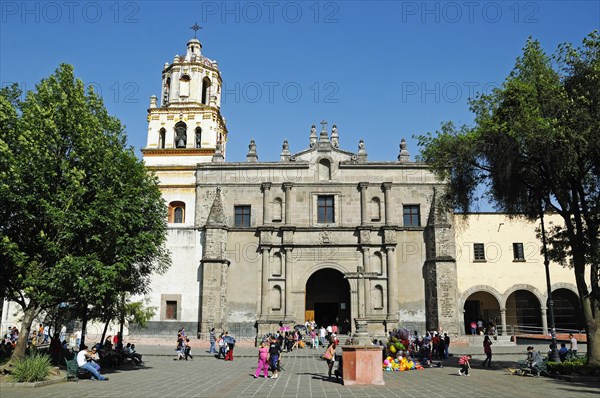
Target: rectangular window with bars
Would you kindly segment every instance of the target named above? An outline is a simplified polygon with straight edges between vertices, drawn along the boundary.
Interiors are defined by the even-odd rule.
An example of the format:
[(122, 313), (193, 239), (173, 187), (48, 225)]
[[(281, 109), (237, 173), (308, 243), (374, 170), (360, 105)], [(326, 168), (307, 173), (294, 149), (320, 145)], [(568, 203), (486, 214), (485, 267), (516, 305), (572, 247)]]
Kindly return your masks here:
[(485, 257), (485, 253), (484, 244), (482, 243), (475, 243), (473, 244), (474, 250), (474, 261), (477, 262), (481, 262), (486, 261)]
[(235, 218), (235, 227), (251, 227), (251, 206), (247, 205), (240, 205), (234, 206)]
[(420, 226), (420, 205), (403, 205), (403, 220), (404, 226), (416, 227)]
[(318, 196), (317, 203), (317, 223), (335, 223), (334, 200), (334, 196), (330, 195), (322, 195)]
[(513, 247), (514, 261), (525, 261), (523, 243), (513, 243)]

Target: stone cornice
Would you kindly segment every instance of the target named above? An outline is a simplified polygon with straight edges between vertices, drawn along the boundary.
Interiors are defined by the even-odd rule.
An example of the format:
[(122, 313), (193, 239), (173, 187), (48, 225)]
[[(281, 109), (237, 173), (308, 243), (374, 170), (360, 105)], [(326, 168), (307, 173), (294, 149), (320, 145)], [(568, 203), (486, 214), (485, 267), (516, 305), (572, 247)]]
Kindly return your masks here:
[(213, 155), (215, 152), (215, 148), (164, 148), (159, 149), (149, 148), (145, 148), (140, 150), (144, 156), (202, 156)]

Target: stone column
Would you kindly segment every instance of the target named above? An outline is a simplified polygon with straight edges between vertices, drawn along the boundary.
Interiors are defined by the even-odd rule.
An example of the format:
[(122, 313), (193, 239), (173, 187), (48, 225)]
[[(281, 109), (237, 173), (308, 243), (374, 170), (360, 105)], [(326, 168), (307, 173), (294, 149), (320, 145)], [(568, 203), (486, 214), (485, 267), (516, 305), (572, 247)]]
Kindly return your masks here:
[(506, 308), (500, 308), (501, 320), (502, 335), (506, 335), (508, 334), (506, 322)]
[(293, 184), (289, 182), (285, 182), (287, 183), (283, 183), (284, 196), (285, 200), (285, 225), (290, 225), (291, 223), (291, 190), (293, 186)]
[(261, 184), (261, 190), (263, 194), (263, 225), (270, 223), (270, 205), (269, 207), (270, 199), (270, 192), (271, 184), (270, 182), (266, 182)]
[(286, 319), (291, 319), (293, 315), (292, 310), (292, 281), (291, 258), (291, 248), (282, 247), (282, 255), (284, 256), (285, 266), (285, 309)]
[(396, 256), (395, 251), (395, 247), (387, 247), (386, 250), (387, 270), (388, 280), (388, 318), (392, 319), (394, 320), (398, 318), (398, 274)]
[(549, 334), (547, 318), (547, 309), (545, 308), (541, 308), (542, 325), (543, 331), (544, 336), (547, 336)]
[(262, 278), (261, 301), (261, 317), (265, 318), (268, 316), (269, 288), (269, 257), (268, 248), (262, 246)]
[[(366, 277), (361, 278), (363, 283), (364, 297), (364, 316), (367, 317), (371, 310), (371, 301), (369, 285), (370, 285), (370, 280)], [(366, 273), (370, 272), (370, 247), (363, 247), (363, 264), (364, 272)]]
[(365, 225), (367, 222), (368, 217), (367, 210), (367, 196), (366, 191), (368, 187), (369, 183), (367, 182), (359, 182), (358, 187), (360, 194), (361, 217), (361, 225)]
[(382, 188), (384, 193), (384, 204), (385, 224), (386, 226), (390, 225), (391, 221), (391, 216), (390, 211), (391, 213), (390, 207), (391, 209), (390, 200), (390, 191), (392, 184), (391, 182), (385, 182), (382, 184)]

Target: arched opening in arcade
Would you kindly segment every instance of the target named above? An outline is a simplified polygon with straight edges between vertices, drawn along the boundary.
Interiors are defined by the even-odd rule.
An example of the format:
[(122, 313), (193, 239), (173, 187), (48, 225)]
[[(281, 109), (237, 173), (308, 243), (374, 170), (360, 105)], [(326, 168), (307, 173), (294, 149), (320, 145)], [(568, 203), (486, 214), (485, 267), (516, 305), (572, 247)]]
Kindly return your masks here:
[(327, 268), (315, 272), (308, 280), (306, 285), (305, 306), (305, 320), (314, 319), (318, 326), (325, 326), (337, 324), (341, 333), (347, 333), (350, 326), (351, 317), (350, 302), (350, 286), (348, 280), (345, 279), (342, 273), (336, 270)]
[(520, 332), (525, 333), (529, 332), (534, 333), (539, 332), (543, 326), (542, 324), (541, 307), (539, 300), (535, 294), (526, 290), (516, 290), (515, 292), (511, 293), (506, 302), (506, 317), (507, 327), (518, 329)]
[(464, 309), (464, 325), (466, 333), (470, 334), (472, 330), (470, 326), (471, 322), (477, 322), (481, 320), (485, 329), (491, 321), (497, 326), (500, 322), (500, 305), (497, 299), (491, 293), (484, 291), (477, 291), (469, 296), (465, 302)]
[[(562, 288), (553, 291), (552, 294), (554, 311), (555, 327), (560, 334), (562, 328), (563, 332), (571, 331), (579, 331), (584, 329), (584, 320), (579, 298), (577, 294), (568, 289)], [(550, 315), (548, 310), (548, 324), (550, 327)]]

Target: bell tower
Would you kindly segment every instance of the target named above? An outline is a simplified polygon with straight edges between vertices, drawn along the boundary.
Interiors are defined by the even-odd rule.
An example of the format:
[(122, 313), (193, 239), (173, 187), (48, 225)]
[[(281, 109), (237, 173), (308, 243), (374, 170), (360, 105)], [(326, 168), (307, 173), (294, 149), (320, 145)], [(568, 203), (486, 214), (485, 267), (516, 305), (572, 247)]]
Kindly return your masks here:
[[(160, 100), (155, 96), (151, 96), (148, 117), (147, 145), (142, 151), (145, 163), (150, 168), (159, 168), (165, 166), (193, 166), (200, 162), (210, 162), (218, 144), (224, 157), (226, 150), (227, 132), (225, 121), (220, 111), (222, 79), (217, 62), (209, 59), (202, 55), (202, 44), (195, 36), (187, 42), (187, 49), (184, 55), (175, 55), (172, 63), (165, 63), (162, 72), (162, 84)], [(201, 27), (194, 25), (192, 29), (196, 31)]]

